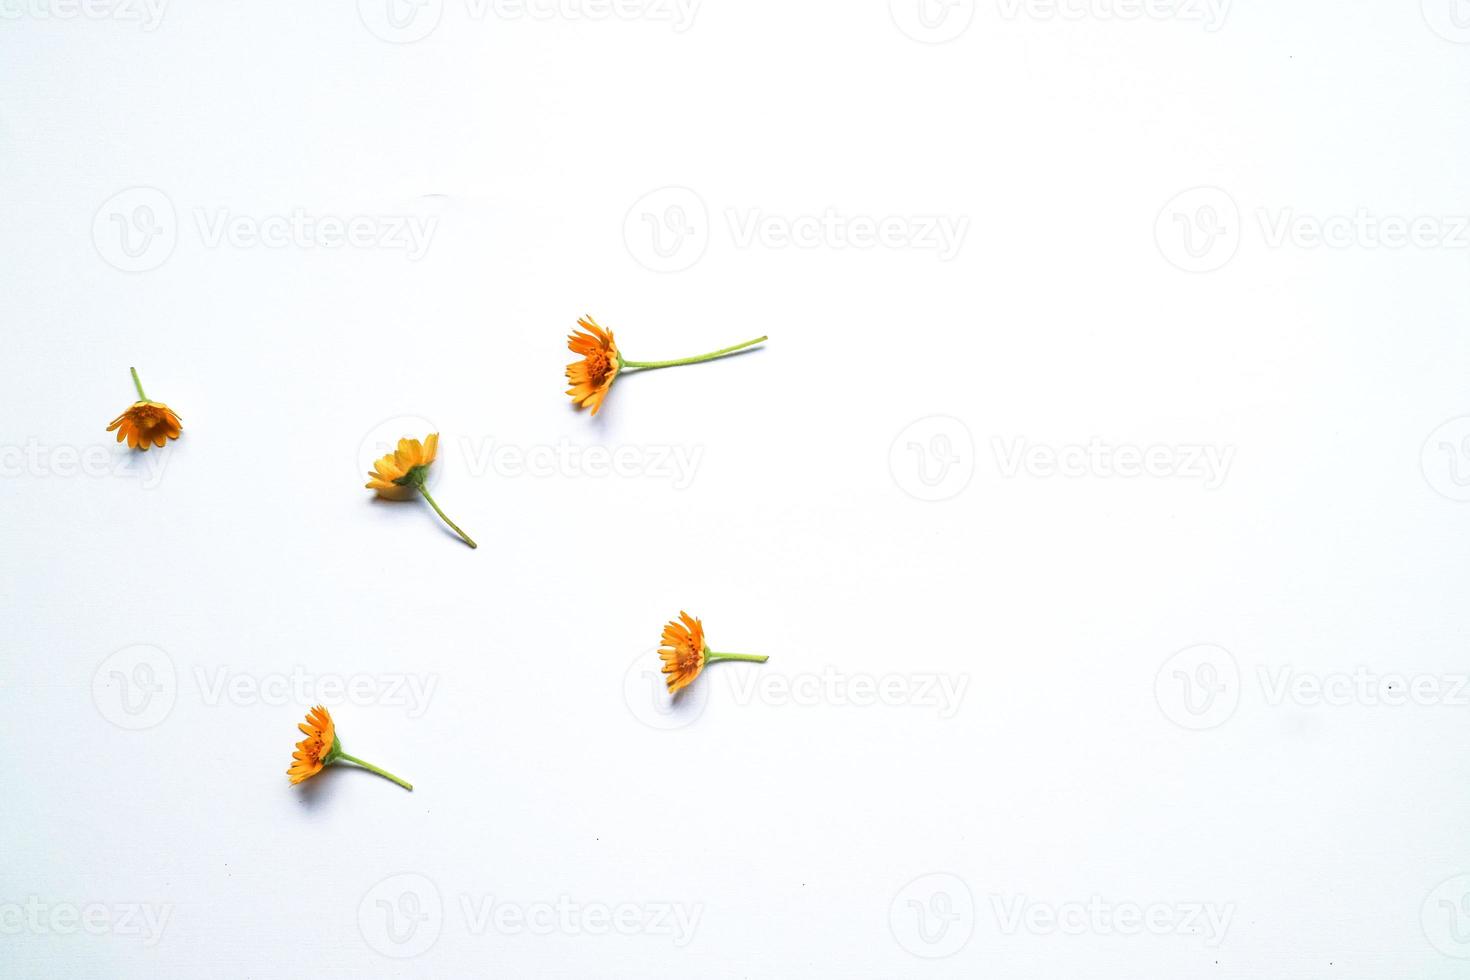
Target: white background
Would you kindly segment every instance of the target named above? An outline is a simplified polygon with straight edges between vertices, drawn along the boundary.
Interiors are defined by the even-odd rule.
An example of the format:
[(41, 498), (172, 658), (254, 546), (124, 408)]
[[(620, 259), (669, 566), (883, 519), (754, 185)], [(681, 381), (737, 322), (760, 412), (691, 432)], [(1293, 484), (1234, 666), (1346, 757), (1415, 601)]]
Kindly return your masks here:
[[(1378, 978), (1459, 976), (1470, 953), (1467, 710), (1470, 359), (1466, 181), (1470, 11), (1446, 1), (1091, 4), (934, 3), (625, 2), (604, 18), (577, 7), (431, 0), (389, 22), (387, 0), (223, 5), (5, 0), (0, 28), (0, 254), (4, 275), (0, 713), (0, 973), (7, 977), (689, 976)], [(769, 332), (765, 349), (712, 364), (621, 378), (596, 420), (563, 396), (564, 335), (584, 311), (611, 327), (634, 359), (690, 355)], [(376, 503), (360, 485), (377, 437), (423, 434), (441, 432), (437, 497), (482, 547), (461, 546), (421, 503)], [(769, 653), (769, 665), (714, 665), (672, 711), (651, 693), (660, 626), (682, 608), (703, 618), (715, 649)], [(346, 749), (413, 779), (414, 793), (344, 767), (292, 788), (285, 777), (298, 719), (319, 698), (333, 709)], [(133, 398), (127, 367), (185, 418), (181, 441), (133, 458), (101, 430)], [(632, 469), (601, 477), (563, 460), (541, 475), (513, 472), (501, 448), (538, 452), (621, 447)], [(290, 218), (368, 221), (369, 247), (248, 237)], [(1069, 447), (1160, 449), (1153, 471), (1128, 476)], [(395, 247), (394, 225), (408, 217), (433, 230), (425, 251)], [(597, 913), (627, 905), (635, 934), (594, 934)], [(1421, 240), (1387, 248), (1374, 230), (1420, 219)], [(686, 486), (655, 462), (673, 449), (699, 458)], [(965, 232), (946, 249), (924, 232), (938, 217)], [(1207, 449), (1230, 462), (1211, 479), (1188, 460)], [(663, 906), (698, 920), (690, 935), (653, 916)], [(1130, 906), (1156, 915), (1157, 928), (1129, 929)]]

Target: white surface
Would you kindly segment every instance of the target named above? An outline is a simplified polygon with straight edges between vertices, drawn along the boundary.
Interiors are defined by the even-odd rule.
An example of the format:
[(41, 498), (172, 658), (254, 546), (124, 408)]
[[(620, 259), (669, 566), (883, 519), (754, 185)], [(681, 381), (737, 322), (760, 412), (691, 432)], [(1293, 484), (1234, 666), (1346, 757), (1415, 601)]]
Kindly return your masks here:
[[(1006, 2), (931, 8), (931, 34), (904, 4), (705, 2), (690, 23), (444, 2), (434, 31), (398, 45), (373, 4), (170, 4), (154, 27), (35, 2), (9, 6), (0, 39), (0, 260), (4, 264), (3, 581), (0, 972), (9, 977), (527, 976), (1424, 978), (1461, 975), (1470, 915), (1450, 916), (1470, 887), (1465, 691), (1468, 504), (1458, 500), (1470, 406), (1465, 183), (1470, 38), (1438, 3), (1235, 3), (1224, 19), (1063, 17)], [(718, 363), (621, 379), (599, 419), (572, 412), (563, 394), (564, 335), (584, 310), (613, 328), (632, 358), (688, 355), (770, 332), (767, 349)], [(376, 505), (362, 488), (366, 439), (420, 416), (443, 433), (437, 496), (482, 547), (459, 546), (421, 505)], [(716, 648), (770, 653), (769, 665), (715, 665), (674, 716), (647, 699), (659, 628), (682, 607), (703, 618)], [(239, 232), (295, 213), (434, 219), (427, 250), (254, 245)], [(1230, 457), (1217, 476), (1046, 475), (1037, 458), (1006, 475), (1014, 445), (1064, 453), (1091, 441)], [(300, 715), (328, 699), (348, 749), (414, 780), (415, 792), (342, 768), (295, 789), (284, 778)], [(1320, 222), (1362, 210), (1376, 219), (1430, 217), (1447, 243), (1375, 249), (1360, 229), (1340, 248), (1274, 238), (1283, 214)], [(101, 430), (131, 399), (128, 365), (185, 419), (182, 441), (131, 460)], [(628, 448), (639, 474), (596, 478), (564, 462), (549, 476), (511, 475), (483, 454), (496, 446)], [(1310, 687), (1277, 696), (1283, 677), (1333, 685), (1359, 669), (1447, 685), (1429, 704), (1311, 703)], [(852, 247), (826, 211), (847, 220), (946, 217), (959, 249)], [(580, 918), (514, 930), (541, 902), (644, 916), (635, 935), (592, 935)], [(1148, 906), (1180, 935), (1132, 934), (1091, 916), (1046, 927), (1096, 897), (1105, 907)], [(679, 489), (650, 462), (667, 447), (700, 455), (692, 483)], [(124, 254), (118, 225), (147, 203), (161, 236)], [(1209, 663), (1223, 689), (1191, 715), (1179, 685)], [(862, 704), (826, 679), (880, 685), (902, 704)], [(283, 685), (298, 672), (313, 684), (365, 683), (356, 701)], [(116, 678), (156, 667), (149, 707)], [(1186, 253), (1180, 219), (1226, 232)], [(651, 918), (662, 904), (697, 920), (689, 937)], [(950, 713), (924, 698), (936, 678), (963, 692)], [(422, 916), (390, 935), (381, 902)], [(425, 704), (403, 704), (403, 677), (433, 687)], [(816, 232), (815, 247), (781, 246), (785, 228)], [(167, 918), (152, 944), (132, 909)]]

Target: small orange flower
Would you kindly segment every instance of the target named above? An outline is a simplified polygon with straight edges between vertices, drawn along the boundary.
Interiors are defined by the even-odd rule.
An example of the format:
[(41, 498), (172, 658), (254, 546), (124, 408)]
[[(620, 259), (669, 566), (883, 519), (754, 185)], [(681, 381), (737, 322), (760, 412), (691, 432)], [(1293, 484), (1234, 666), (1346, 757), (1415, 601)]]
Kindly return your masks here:
[(165, 404), (148, 400), (144, 393), (135, 368), (130, 368), (139, 396), (138, 400), (109, 424), (106, 431), (117, 431), (116, 441), (122, 442), (126, 440), (130, 448), (146, 451), (152, 446), (163, 447), (168, 440), (179, 438), (182, 430), (180, 417)]
[(297, 726), (306, 738), (296, 744), (296, 750), (293, 754), (293, 762), (287, 772), (293, 786), (318, 774), (327, 766), (340, 762), (349, 762), (389, 779), (411, 791), (412, 785), (390, 773), (344, 752), (336, 733), (333, 719), (323, 706), (318, 705), (309, 710), (305, 721)]
[(681, 611), (677, 620), (672, 620), (664, 627), (659, 655), (664, 664), (662, 671), (666, 675), (666, 685), (670, 694), (674, 694), (693, 683), (708, 663), (725, 660), (765, 663), (769, 658), (763, 655), (720, 653), (711, 651), (705, 638), (701, 621)]
[(567, 366), (566, 377), (572, 386), (566, 392), (578, 407), (591, 407), (592, 415), (596, 415), (619, 372), (625, 369), (653, 369), (697, 363), (721, 357), (766, 341), (764, 336), (706, 354), (672, 360), (648, 362), (631, 360), (624, 357), (616, 345), (612, 332), (600, 326), (589, 314), (578, 320), (580, 331), (575, 331), (568, 336), (568, 348), (583, 359)]
[(383, 497), (394, 500), (407, 500), (417, 492), (424, 497), (439, 516), (473, 550), (478, 545), (444, 513), (427, 489), (428, 472), (437, 455), (438, 433), (427, 435), (422, 444), (416, 439), (401, 438), (395, 451), (380, 458), (369, 473), (370, 481), (364, 486)]
[(308, 737), (296, 744), (296, 750), (293, 754), (294, 762), (288, 770), (291, 784), (298, 784), (320, 772), (327, 765), (334, 761), (333, 752), (340, 754), (340, 744), (336, 738), (334, 722), (324, 707), (316, 706), (307, 714), (305, 722), (299, 724), (297, 728)]
[(664, 627), (659, 654), (665, 665), (662, 672), (667, 674), (666, 683), (670, 693), (675, 693), (692, 683), (699, 675), (705, 664), (705, 652), (706, 648), (701, 621), (681, 611), (678, 620), (672, 620)]
[[(417, 488), (415, 484), (427, 476), (426, 471), (436, 458), (438, 434), (434, 433), (427, 436), (422, 444), (416, 439), (400, 438), (397, 450), (384, 456), (375, 463), (366, 487), (389, 499), (404, 500), (411, 498)], [(417, 468), (421, 473), (414, 473)]]
[(582, 330), (573, 332), (568, 338), (568, 349), (584, 358), (567, 366), (566, 375), (572, 386), (567, 392), (579, 407), (591, 406), (592, 414), (596, 415), (623, 363), (611, 331), (601, 328), (589, 314), (577, 321)]

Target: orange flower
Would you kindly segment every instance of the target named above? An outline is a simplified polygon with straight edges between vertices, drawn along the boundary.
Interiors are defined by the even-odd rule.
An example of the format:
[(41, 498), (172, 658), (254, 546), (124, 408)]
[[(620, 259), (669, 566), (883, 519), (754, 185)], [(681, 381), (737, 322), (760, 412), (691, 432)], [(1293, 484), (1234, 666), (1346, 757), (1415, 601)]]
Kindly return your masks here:
[(418, 487), (427, 477), (427, 469), (436, 459), (438, 434), (434, 433), (427, 436), (422, 444), (416, 439), (400, 438), (397, 450), (384, 456), (375, 463), (366, 487), (389, 499), (404, 500), (411, 498)]
[(693, 683), (707, 664), (719, 660), (727, 660), (765, 663), (769, 658), (763, 655), (720, 653), (711, 651), (706, 641), (701, 621), (681, 611), (677, 620), (672, 620), (664, 627), (659, 655), (664, 664), (661, 672), (667, 675), (666, 683), (669, 694), (674, 694)]
[(394, 500), (407, 500), (416, 492), (422, 495), (445, 523), (459, 535), (473, 550), (478, 545), (444, 513), (427, 489), (427, 480), (429, 468), (436, 458), (438, 433), (427, 435), (422, 444), (416, 439), (401, 438), (395, 451), (384, 456), (375, 463), (365, 487), (374, 491), (380, 496)]
[(764, 336), (707, 354), (666, 361), (646, 362), (627, 359), (619, 351), (611, 331), (600, 326), (589, 314), (578, 320), (581, 331), (574, 331), (568, 338), (568, 348), (583, 359), (567, 366), (566, 376), (572, 387), (566, 392), (578, 407), (591, 407), (592, 415), (596, 415), (619, 372), (625, 368), (650, 369), (692, 364), (721, 357), (763, 342), (769, 338)]
[(665, 665), (662, 672), (667, 674), (666, 683), (670, 693), (675, 693), (692, 683), (704, 668), (706, 647), (701, 621), (681, 611), (678, 620), (672, 620), (664, 627), (659, 654)]
[(308, 737), (296, 744), (296, 750), (293, 754), (294, 762), (288, 770), (291, 784), (298, 784), (320, 772), (327, 765), (336, 760), (332, 752), (340, 753), (340, 744), (336, 737), (334, 722), (324, 707), (316, 706), (307, 714), (305, 722), (299, 724), (297, 728)]
[(412, 785), (388, 772), (344, 752), (336, 733), (333, 719), (323, 706), (317, 705), (307, 714), (306, 721), (297, 725), (306, 738), (296, 744), (296, 750), (293, 754), (293, 762), (287, 772), (293, 785), (301, 783), (319, 773), (327, 766), (340, 762), (350, 762), (384, 777), (411, 791)]
[(577, 321), (582, 330), (573, 332), (568, 338), (568, 349), (584, 358), (567, 366), (566, 375), (572, 386), (567, 392), (579, 407), (591, 406), (592, 414), (596, 415), (623, 363), (615, 343), (612, 332), (601, 327), (589, 314)]
[(178, 438), (182, 430), (180, 417), (165, 404), (148, 400), (144, 393), (135, 368), (130, 368), (140, 399), (117, 417), (107, 428), (108, 432), (117, 431), (117, 442), (126, 440), (130, 448), (146, 451), (152, 446), (162, 447), (169, 440)]

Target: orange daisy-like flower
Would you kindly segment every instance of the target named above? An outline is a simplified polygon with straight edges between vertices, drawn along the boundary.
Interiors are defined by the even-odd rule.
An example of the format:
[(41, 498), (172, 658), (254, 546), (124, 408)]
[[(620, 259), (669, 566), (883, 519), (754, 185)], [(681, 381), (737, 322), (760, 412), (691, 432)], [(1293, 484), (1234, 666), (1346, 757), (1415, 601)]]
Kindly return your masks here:
[(370, 479), (365, 487), (388, 499), (405, 500), (417, 493), (421, 494), (445, 523), (459, 535), (473, 550), (478, 545), (445, 514), (429, 492), (426, 485), (429, 468), (437, 456), (438, 433), (432, 433), (421, 443), (416, 439), (403, 438), (399, 440), (397, 450), (378, 459), (369, 475)]
[(306, 738), (296, 744), (296, 750), (293, 754), (293, 762), (288, 772), (292, 784), (298, 784), (315, 775), (334, 760), (333, 752), (340, 754), (340, 744), (336, 738), (334, 721), (323, 706), (316, 706), (306, 715), (306, 721), (297, 725)]
[(309, 710), (305, 721), (297, 726), (306, 738), (296, 744), (296, 750), (293, 754), (293, 762), (287, 772), (293, 785), (298, 784), (320, 773), (325, 767), (340, 762), (349, 762), (382, 776), (411, 791), (412, 785), (393, 774), (344, 752), (329, 713), (323, 706), (318, 705)]
[(699, 675), (705, 664), (705, 652), (706, 648), (701, 621), (681, 611), (678, 620), (672, 620), (664, 627), (659, 654), (665, 665), (662, 672), (667, 675), (666, 683), (670, 693), (675, 693), (692, 683)]
[(140, 399), (109, 424), (106, 431), (117, 431), (116, 441), (121, 442), (125, 440), (130, 448), (146, 451), (152, 446), (163, 447), (168, 440), (179, 438), (182, 430), (180, 417), (165, 404), (147, 399), (135, 368), (130, 369)]
[(670, 694), (674, 694), (693, 683), (708, 663), (721, 660), (745, 661), (759, 663), (766, 663), (769, 656), (729, 653), (719, 653), (711, 651), (705, 638), (701, 621), (681, 611), (677, 620), (672, 620), (664, 627), (659, 655), (664, 665), (661, 672), (666, 675), (666, 685)]
[(404, 500), (411, 498), (427, 476), (427, 468), (436, 460), (438, 433), (427, 435), (423, 443), (416, 439), (401, 438), (395, 451), (384, 456), (375, 463), (366, 487), (389, 499)]
[(568, 338), (568, 347), (573, 353), (581, 356), (583, 360), (567, 365), (566, 377), (572, 386), (567, 392), (579, 407), (591, 407), (593, 416), (597, 414), (623, 363), (611, 331), (601, 327), (589, 314), (577, 321), (582, 330), (571, 333)]
[(653, 369), (697, 363), (721, 357), (763, 342), (769, 338), (764, 336), (706, 354), (672, 360), (648, 362), (628, 359), (619, 351), (611, 331), (600, 326), (589, 314), (577, 320), (582, 330), (571, 333), (568, 338), (568, 348), (583, 359), (567, 366), (566, 376), (571, 386), (566, 392), (578, 407), (591, 407), (592, 414), (596, 415), (619, 372), (625, 369)]

